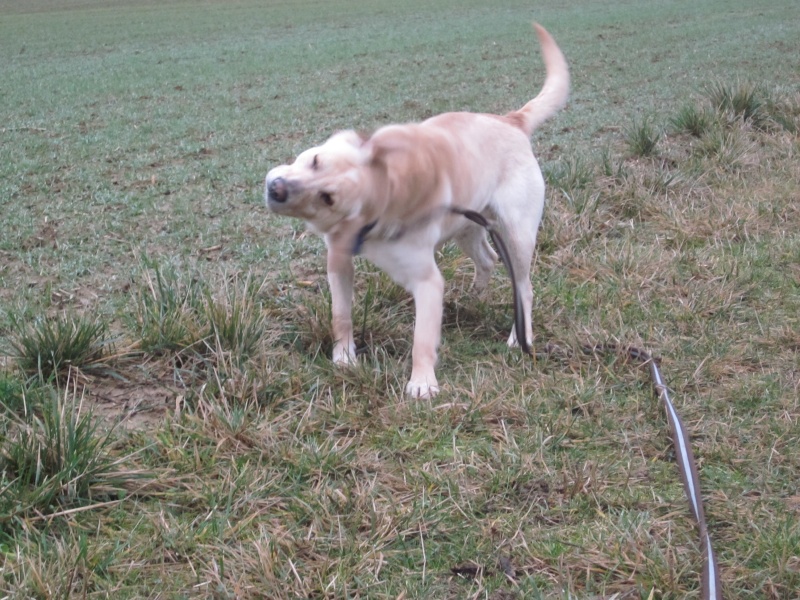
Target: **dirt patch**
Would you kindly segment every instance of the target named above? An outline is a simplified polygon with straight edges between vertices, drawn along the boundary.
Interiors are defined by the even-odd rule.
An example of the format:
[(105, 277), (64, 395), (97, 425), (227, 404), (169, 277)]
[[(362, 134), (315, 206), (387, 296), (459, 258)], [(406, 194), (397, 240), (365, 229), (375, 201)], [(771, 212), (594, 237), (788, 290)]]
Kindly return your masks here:
[(140, 430), (154, 428), (170, 413), (175, 411), (175, 406), (183, 399), (183, 393), (178, 387), (164, 381), (154, 380), (147, 376), (130, 377), (127, 373), (125, 378), (109, 377), (97, 378), (87, 385), (87, 396), (94, 414), (127, 430)]
[(58, 249), (58, 237), (57, 222), (49, 221), (42, 224), (34, 234), (22, 241), (20, 245), (21, 249), (27, 251), (35, 248), (50, 247), (54, 249)]

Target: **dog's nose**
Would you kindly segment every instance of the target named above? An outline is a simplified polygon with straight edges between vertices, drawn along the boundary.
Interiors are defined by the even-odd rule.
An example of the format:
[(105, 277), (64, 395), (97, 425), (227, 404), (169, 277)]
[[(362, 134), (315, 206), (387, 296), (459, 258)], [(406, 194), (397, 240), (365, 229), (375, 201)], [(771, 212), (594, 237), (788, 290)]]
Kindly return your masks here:
[(278, 177), (267, 183), (268, 198), (271, 202), (284, 203), (288, 197), (288, 187), (285, 179)]

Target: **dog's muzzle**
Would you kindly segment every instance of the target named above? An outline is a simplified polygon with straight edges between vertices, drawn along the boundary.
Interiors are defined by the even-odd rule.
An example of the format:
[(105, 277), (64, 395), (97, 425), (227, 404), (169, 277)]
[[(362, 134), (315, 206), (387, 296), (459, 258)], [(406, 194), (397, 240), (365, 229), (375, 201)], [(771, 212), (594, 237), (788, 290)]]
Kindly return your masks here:
[(289, 193), (288, 189), (288, 185), (285, 179), (279, 177), (267, 181), (267, 198), (270, 203), (274, 203), (281, 204), (285, 203), (288, 198)]

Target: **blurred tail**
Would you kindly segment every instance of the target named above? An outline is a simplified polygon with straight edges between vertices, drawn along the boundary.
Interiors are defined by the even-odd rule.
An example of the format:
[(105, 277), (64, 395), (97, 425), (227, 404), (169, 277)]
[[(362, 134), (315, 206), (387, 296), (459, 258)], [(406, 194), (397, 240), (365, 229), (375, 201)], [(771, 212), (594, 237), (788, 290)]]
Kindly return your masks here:
[(534, 22), (533, 26), (537, 33), (540, 43), (546, 70), (546, 78), (542, 89), (536, 97), (523, 106), (520, 110), (505, 115), (512, 120), (529, 136), (539, 125), (552, 116), (565, 105), (569, 95), (570, 80), (568, 66), (565, 58), (552, 36), (541, 26)]

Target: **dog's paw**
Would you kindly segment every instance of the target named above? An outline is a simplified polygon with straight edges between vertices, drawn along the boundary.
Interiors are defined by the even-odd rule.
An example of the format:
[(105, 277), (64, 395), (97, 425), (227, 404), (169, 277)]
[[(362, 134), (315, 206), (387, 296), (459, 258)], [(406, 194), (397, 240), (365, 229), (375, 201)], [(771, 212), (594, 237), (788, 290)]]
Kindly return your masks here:
[(334, 364), (341, 367), (347, 367), (355, 365), (357, 361), (356, 356), (355, 346), (353, 345), (349, 347), (342, 344), (336, 344), (333, 349), (332, 359)]
[(432, 398), (438, 394), (440, 389), (435, 379), (432, 382), (428, 380), (420, 381), (410, 380), (406, 386), (406, 393), (409, 397), (417, 399), (428, 399)]
[[(516, 333), (513, 329), (508, 339), (507, 344), (509, 348), (517, 348), (520, 346), (519, 341), (516, 335)], [(528, 340), (528, 346), (529, 348), (533, 346), (533, 340)]]

